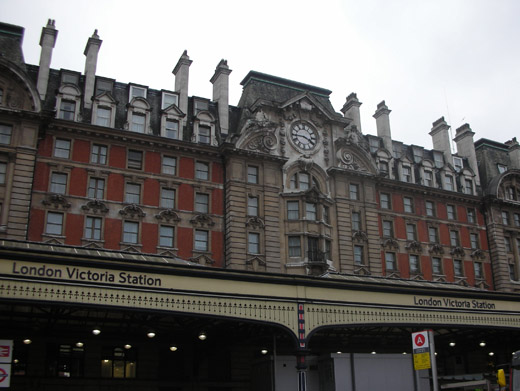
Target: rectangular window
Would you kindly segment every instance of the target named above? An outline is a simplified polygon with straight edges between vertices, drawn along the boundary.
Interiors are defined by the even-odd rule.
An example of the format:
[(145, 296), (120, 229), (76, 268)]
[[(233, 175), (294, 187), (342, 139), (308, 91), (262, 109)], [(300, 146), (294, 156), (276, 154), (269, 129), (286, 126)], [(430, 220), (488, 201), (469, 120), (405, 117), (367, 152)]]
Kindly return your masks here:
[(196, 171), (195, 173), (196, 179), (205, 180), (209, 180), (209, 163), (201, 162), (197, 161), (196, 164)]
[(96, 125), (105, 127), (109, 127), (111, 124), (111, 109), (101, 107), (97, 107), (97, 109), (96, 114), (97, 112), (96, 121)]
[(351, 184), (349, 185), (349, 189), (350, 199), (353, 200), (359, 200), (359, 185), (357, 184)]
[(456, 210), (454, 205), (447, 205), (447, 218), (450, 220), (456, 220)]
[(287, 204), (287, 216), (288, 220), (297, 220), (300, 218), (299, 215), (299, 201), (288, 201)]
[(509, 225), (509, 213), (505, 211), (503, 211), (501, 212), (502, 220), (502, 224), (505, 225)]
[(161, 107), (163, 111), (165, 109), (173, 105), (178, 105), (178, 95), (170, 93), (163, 92), (162, 95), (162, 103)]
[(103, 145), (95, 144), (93, 144), (91, 152), (91, 156), (90, 159), (91, 163), (105, 165), (107, 162), (107, 146)]
[(392, 221), (384, 220), (383, 223), (383, 236), (386, 237), (393, 237), (393, 226)]
[(123, 225), (123, 242), (126, 243), (130, 243), (134, 244), (138, 243), (138, 241), (139, 223), (131, 221), (125, 221)]
[(195, 114), (196, 114), (201, 111), (207, 111), (209, 108), (209, 101), (195, 100)]
[(162, 226), (161, 224), (159, 231), (159, 246), (173, 248), (174, 246), (174, 227), (168, 226)]
[(416, 232), (416, 228), (415, 224), (406, 224), (406, 234), (407, 240), (411, 241), (415, 241), (417, 237)]
[(160, 204), (161, 208), (172, 209), (176, 208), (175, 207), (175, 190), (173, 189), (165, 188), (161, 188), (161, 197)]
[(130, 87), (130, 95), (129, 100), (131, 101), (133, 98), (138, 97), (145, 98), (146, 100), (147, 90), (147, 89), (143, 87), (131, 86)]
[(508, 236), (504, 237), (504, 241), (506, 250), (506, 252), (512, 252), (512, 248), (511, 241), (510, 237), (506, 237)]
[(12, 126), (3, 124), (0, 124), (0, 144), (4, 144), (8, 145), (11, 144)]
[(317, 205), (314, 203), (312, 203), (306, 202), (306, 219), (312, 221), (316, 221), (317, 219)]
[(384, 209), (391, 209), (391, 206), (390, 195), (386, 193), (380, 193), (380, 198), (381, 208)]
[(361, 216), (359, 212), (352, 212), (352, 230), (355, 231), (360, 231), (361, 229)]
[(463, 166), (463, 162), (462, 158), (458, 157), (453, 157), (453, 161), (455, 170), (458, 172), (460, 172), (462, 170)]
[(412, 181), (411, 172), (411, 168), (408, 166), (403, 166), (402, 169), (403, 181), (406, 182), (411, 183)]
[(146, 116), (142, 114), (133, 112), (131, 115), (131, 121), (130, 130), (134, 132), (141, 133), (145, 133), (145, 128)]
[(520, 227), (520, 213), (515, 213), (514, 216), (514, 224), (516, 227)]
[(446, 175), (445, 178), (445, 189), (451, 191), (455, 190), (454, 189), (454, 186), (453, 177), (449, 175)]
[(299, 236), (289, 236), (288, 240), (289, 256), (290, 257), (301, 257), (301, 240)]
[(101, 362), (101, 378), (135, 378), (137, 370), (136, 349), (124, 350), (121, 346), (108, 352), (108, 349), (104, 349)]
[(426, 201), (425, 206), (426, 204), (426, 215), (430, 217), (434, 217), (435, 215), (435, 203), (432, 201)]
[(250, 183), (257, 184), (258, 182), (258, 167), (254, 166), (248, 166), (247, 169), (247, 182)]
[(438, 229), (435, 227), (429, 227), (428, 229), (429, 239), (430, 243), (438, 243), (439, 241), (438, 233)]
[(322, 209), (323, 217), (323, 222), (327, 224), (330, 224), (330, 218), (329, 211), (329, 207), (325, 206), (323, 206), (323, 211)]
[(143, 152), (134, 150), (128, 150), (128, 160), (127, 165), (129, 169), (135, 169), (142, 170)]
[(459, 236), (458, 231), (454, 230), (450, 230), (450, 243), (452, 247), (458, 247), (460, 242), (459, 241)]
[(471, 248), (473, 249), (477, 249), (479, 248), (478, 239), (478, 234), (474, 233), (470, 233), (470, 238)]
[(209, 196), (208, 194), (200, 193), (196, 193), (195, 198), (195, 211), (201, 213), (209, 213)]
[(484, 278), (483, 277), (482, 263), (480, 262), (474, 262), (474, 270), (475, 278), (480, 279)]
[(48, 212), (47, 215), (46, 226), (45, 233), (51, 235), (62, 235), (63, 229), (63, 219), (64, 215), (61, 213), (52, 212)]
[(69, 159), (70, 155), (71, 146), (71, 142), (70, 140), (62, 139), (57, 139), (55, 140), (54, 151), (54, 156), (60, 158)]
[(362, 265), (364, 264), (363, 253), (363, 246), (355, 245), (354, 248), (354, 263), (357, 265)]
[(74, 121), (75, 116), (76, 102), (72, 101), (62, 100), (60, 106), (59, 118), (61, 119)]
[(53, 172), (51, 176), (50, 191), (50, 192), (58, 194), (64, 194), (66, 193), (67, 181), (67, 174)]
[(0, 163), (0, 184), (5, 184), (6, 182), (6, 181), (7, 163), (1, 162)]
[(101, 238), (102, 222), (102, 218), (98, 217), (95, 217), (87, 216), (85, 222), (85, 239), (94, 240), (100, 240)]
[(463, 272), (463, 267), (462, 260), (455, 260), (453, 261), (454, 269), (454, 275), (458, 277), (462, 277), (464, 275)]
[(260, 237), (259, 233), (254, 233), (250, 232), (249, 234), (248, 232), (248, 253), (253, 254), (258, 254), (260, 253), (259, 246)]
[(96, 79), (96, 89), (95, 96), (99, 96), (101, 94), (105, 92), (109, 92), (112, 93), (113, 87), (113, 82), (109, 80)]
[(136, 204), (140, 204), (140, 200), (141, 186), (140, 184), (126, 183), (125, 203)]
[(209, 245), (208, 247), (209, 241), (208, 242), (209, 235), (208, 231), (202, 230), (195, 230), (195, 250), (202, 251), (208, 251), (209, 247)]
[(443, 274), (442, 271), (441, 258), (435, 257), (434, 257), (432, 259), (432, 270), (433, 274), (437, 275), (441, 275)]
[(395, 253), (390, 252), (386, 252), (385, 255), (385, 264), (386, 270), (390, 270), (391, 271), (396, 270), (396, 257)]
[(89, 182), (88, 193), (88, 197), (90, 198), (99, 199), (103, 199), (104, 197), (105, 180), (101, 178), (90, 178)]
[(204, 126), (199, 126), (199, 143), (201, 144), (205, 144), (209, 145), (211, 141), (211, 131), (210, 127)]
[(465, 179), (464, 184), (464, 190), (465, 194), (473, 195), (473, 181), (469, 179)]
[(163, 174), (174, 175), (176, 174), (176, 168), (177, 160), (175, 157), (163, 156), (162, 165), (162, 172)]
[(476, 221), (476, 212), (474, 208), (468, 208), (467, 211), (467, 217), (468, 223), (475, 223)]
[(48, 368), (50, 370), (50, 374), (60, 377), (67, 378), (77, 378), (83, 376), (84, 358), (84, 347), (61, 344), (58, 347), (57, 355), (51, 358)]
[(409, 261), (410, 273), (415, 274), (419, 273), (420, 269), (419, 264), (419, 259), (418, 255), (412, 254), (410, 254), (409, 257)]
[(179, 122), (174, 120), (169, 120), (168, 118), (165, 122), (165, 135), (167, 138), (174, 139), (178, 139), (179, 137)]
[(409, 213), (413, 213), (414, 210), (413, 205), (413, 199), (409, 197), (403, 197), (404, 209), (405, 212)]
[(248, 199), (248, 216), (258, 216), (258, 197), (249, 196)]
[(380, 161), (379, 164), (379, 168), (380, 172), (386, 176), (388, 174), (389, 168), (388, 162), (384, 161)]
[(511, 280), (513, 281), (517, 280), (516, 279), (515, 267), (514, 264), (509, 264), (509, 275)]
[(433, 175), (432, 171), (424, 171), (424, 185), (426, 186), (433, 187)]

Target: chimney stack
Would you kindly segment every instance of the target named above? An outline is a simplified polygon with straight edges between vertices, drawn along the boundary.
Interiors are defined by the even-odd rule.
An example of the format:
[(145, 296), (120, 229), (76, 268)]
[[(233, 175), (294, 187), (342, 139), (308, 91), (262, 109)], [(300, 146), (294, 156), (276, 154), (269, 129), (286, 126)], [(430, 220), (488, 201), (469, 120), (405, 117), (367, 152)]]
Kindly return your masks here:
[(445, 161), (445, 163), (449, 163), (453, 165), (450, 143), (449, 130), (450, 126), (446, 122), (443, 116), (436, 121), (432, 125), (432, 129), (430, 133), (429, 133), (432, 137), (433, 145), (433, 149), (443, 152)]
[(509, 152), (510, 165), (512, 169), (520, 169), (520, 146), (515, 136), (512, 140), (507, 141), (504, 143), (508, 146)]
[(353, 124), (355, 125), (359, 132), (361, 132), (360, 108), (362, 102), (358, 102), (357, 94), (353, 92), (346, 98), (346, 102), (341, 110), (344, 115), (344, 117), (349, 118), (353, 120)]
[(44, 100), (46, 95), (49, 77), (51, 59), (52, 57), (52, 52), (56, 42), (58, 32), (55, 28), (55, 20), (49, 19), (46, 27), (43, 26), (40, 41), (41, 51), (37, 84), (37, 89), (42, 100)]
[[(186, 50), (185, 50), (179, 59), (178, 62), (172, 72), (175, 76), (175, 91), (179, 92), (179, 107), (181, 111), (186, 115), (188, 110), (188, 92), (189, 72), (189, 68), (192, 62), (189, 57)], [(185, 123), (187, 116), (187, 114), (182, 121)]]
[(222, 59), (217, 66), (214, 74), (210, 81), (213, 85), (213, 101), (218, 102), (218, 108), (220, 128), (222, 136), (228, 135), (229, 129), (229, 76), (232, 70), (230, 70), (227, 64), (227, 60)]
[(389, 117), (390, 111), (386, 105), (384, 100), (377, 105), (377, 110), (373, 116), (376, 120), (377, 134), (381, 139), (382, 137), (384, 147), (388, 150), (390, 154), (393, 154), (393, 150)]
[(469, 164), (471, 168), (474, 172), (476, 176), (476, 184), (480, 185), (478, 167), (473, 137), (475, 133), (471, 130), (470, 125), (466, 123), (458, 128), (456, 131), (456, 135), (454, 139), (457, 145), (457, 154), (468, 159)]
[(84, 104), (85, 108), (91, 108), (92, 104), (92, 100), (94, 93), (95, 76), (96, 72), (98, 54), (102, 41), (100, 40), (96, 29), (92, 36), (88, 40), (87, 44), (84, 51), (84, 55), (86, 56), (85, 67), (85, 79), (84, 100)]

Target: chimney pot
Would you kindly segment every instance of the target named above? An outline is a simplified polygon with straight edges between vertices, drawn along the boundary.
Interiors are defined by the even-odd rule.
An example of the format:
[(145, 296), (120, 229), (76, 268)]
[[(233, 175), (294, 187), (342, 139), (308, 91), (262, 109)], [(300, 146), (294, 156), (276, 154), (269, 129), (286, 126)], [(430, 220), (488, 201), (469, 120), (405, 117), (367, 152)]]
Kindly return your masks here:
[(356, 93), (352, 92), (351, 94), (347, 96), (346, 101), (344, 105), (341, 110), (345, 118), (349, 118), (353, 120), (353, 125), (361, 132), (360, 108), (362, 103), (358, 100)]

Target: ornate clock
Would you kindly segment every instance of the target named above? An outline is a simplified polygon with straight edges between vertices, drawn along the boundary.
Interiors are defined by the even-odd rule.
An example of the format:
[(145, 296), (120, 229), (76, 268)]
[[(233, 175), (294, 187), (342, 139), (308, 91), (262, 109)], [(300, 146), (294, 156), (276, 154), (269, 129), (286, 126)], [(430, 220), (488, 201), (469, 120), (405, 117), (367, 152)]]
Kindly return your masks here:
[(304, 150), (310, 150), (314, 148), (317, 144), (318, 138), (317, 132), (312, 128), (308, 125), (304, 123), (298, 123), (293, 125), (291, 131), (291, 138), (294, 144), (298, 147)]

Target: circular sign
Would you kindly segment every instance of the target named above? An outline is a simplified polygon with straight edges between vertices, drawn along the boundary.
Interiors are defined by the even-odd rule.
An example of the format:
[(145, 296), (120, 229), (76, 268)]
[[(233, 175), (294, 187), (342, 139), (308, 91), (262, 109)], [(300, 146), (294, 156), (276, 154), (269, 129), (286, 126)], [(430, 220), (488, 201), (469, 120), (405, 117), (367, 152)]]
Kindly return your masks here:
[(3, 368), (0, 368), (0, 383), (1, 383), (8, 378), (8, 375)]
[(421, 347), (424, 345), (426, 340), (424, 335), (422, 334), (417, 334), (414, 341), (416, 346)]

